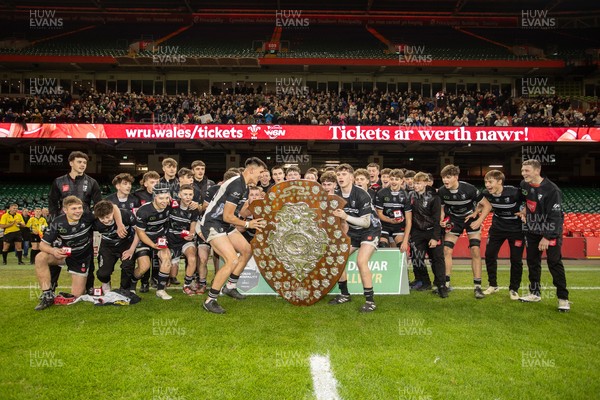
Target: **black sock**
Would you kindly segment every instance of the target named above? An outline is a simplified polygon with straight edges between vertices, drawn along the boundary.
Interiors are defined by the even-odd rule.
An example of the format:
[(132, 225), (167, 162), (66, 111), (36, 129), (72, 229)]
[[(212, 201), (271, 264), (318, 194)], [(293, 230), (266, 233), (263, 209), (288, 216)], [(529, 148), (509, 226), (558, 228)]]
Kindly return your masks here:
[(199, 278), (199, 281), (198, 281), (200, 285), (202, 285), (206, 286), (207, 284), (207, 279), (205, 278)]
[(476, 279), (473, 279), (473, 284), (474, 282), (475, 287), (481, 287), (481, 285), (482, 279), (480, 278)]
[(160, 269), (160, 264), (154, 259), (152, 260), (151, 273), (151, 279), (156, 282), (158, 281), (158, 276)]
[(347, 285), (347, 281), (338, 281), (338, 285), (341, 293), (343, 295), (350, 295)]
[(229, 289), (234, 289), (236, 288), (238, 279), (239, 279), (239, 275), (236, 275), (232, 273), (229, 278), (227, 282), (226, 287)]
[(32, 249), (30, 252), (30, 263), (35, 263), (35, 259), (37, 255), (37, 254), (41, 251)]
[(59, 266), (52, 265), (51, 267), (50, 265), (51, 279), (51, 286), (54, 291), (58, 287), (58, 282), (62, 268)]
[(445, 277), (445, 281), (449, 283), (451, 278), (450, 275), (446, 275)]
[(157, 290), (164, 290), (167, 282), (169, 278), (169, 274), (168, 273), (164, 273), (159, 271), (158, 273), (158, 277)]
[(210, 300), (214, 300), (216, 301), (219, 295), (220, 291), (216, 289), (212, 288), (209, 291), (207, 301)]
[(137, 279), (133, 273), (130, 279), (130, 283), (129, 290), (136, 290), (137, 282), (139, 281), (138, 277)]
[(16, 251), (17, 258), (19, 263), (22, 263), (22, 258), (23, 252), (21, 251)]
[[(149, 270), (147, 270), (141, 278), (141, 280), (142, 284), (147, 285), (149, 285), (149, 282), (151, 274), (150, 268)], [(138, 281), (139, 279), (136, 279), (136, 283)]]
[(184, 286), (190, 286), (192, 284), (193, 280), (193, 276), (190, 276), (186, 275), (184, 281)]
[(373, 287), (367, 288), (365, 286), (364, 291), (364, 295), (366, 299), (366, 301), (373, 302), (374, 300), (373, 298), (374, 294)]
[(4, 251), (2, 252), (3, 262), (6, 263), (7, 263), (7, 259), (8, 251)]

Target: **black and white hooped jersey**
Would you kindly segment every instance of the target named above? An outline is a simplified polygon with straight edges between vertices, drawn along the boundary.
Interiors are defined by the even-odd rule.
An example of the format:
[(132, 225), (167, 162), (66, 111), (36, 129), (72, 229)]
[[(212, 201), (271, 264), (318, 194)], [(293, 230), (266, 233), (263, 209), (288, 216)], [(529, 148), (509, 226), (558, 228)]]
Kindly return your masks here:
[(149, 238), (153, 241), (156, 242), (158, 238), (166, 235), (170, 210), (169, 206), (162, 210), (157, 210), (154, 206), (153, 202), (142, 205), (136, 213), (136, 227), (144, 231)]
[(383, 188), (377, 192), (375, 202), (375, 208), (382, 211), (385, 216), (392, 219), (399, 218), (405, 219), (405, 213), (412, 211), (409, 197), (407, 192), (401, 189), (397, 192), (394, 192), (389, 188)]
[(504, 186), (501, 195), (496, 195), (490, 194), (488, 190), (483, 190), (482, 194), (491, 204), (493, 211), (492, 225), (491, 229), (496, 230), (512, 232), (518, 232), (522, 230), (522, 223), (520, 218), (515, 215), (519, 211), (525, 200), (525, 197), (522, 193), (521, 189), (513, 186)]
[(119, 199), (117, 193), (109, 194), (105, 199), (116, 205), (120, 210), (126, 210), (131, 211), (140, 207), (141, 203), (140, 204), (140, 199), (136, 196), (129, 194), (125, 200)]
[(136, 218), (132, 211), (124, 209), (121, 210), (122, 221), (128, 232), (126, 238), (120, 238), (117, 233), (117, 227), (115, 221), (110, 225), (106, 225), (96, 219), (94, 223), (94, 230), (100, 233), (102, 238), (102, 245), (108, 245), (117, 247), (125, 243), (132, 243), (135, 234)]
[(484, 197), (477, 188), (470, 184), (459, 180), (459, 185), (457, 189), (453, 190), (447, 189), (443, 186), (438, 189), (438, 193), (444, 205), (444, 210), (446, 215), (450, 215), (456, 217), (464, 217), (474, 212), (477, 204)]
[(175, 200), (171, 203), (169, 216), (167, 240), (170, 242), (183, 240), (181, 238), (181, 234), (183, 230), (190, 231), (191, 224), (199, 219), (199, 213), (197, 209), (191, 210), (182, 206), (180, 202)]
[(340, 192), (339, 188), (336, 192), (336, 194), (343, 198), (347, 202), (343, 209), (348, 216), (357, 217), (362, 217), (365, 215), (370, 215), (370, 224), (369, 228), (364, 228), (360, 226), (353, 225), (352, 223), (348, 222), (349, 230), (350, 235), (353, 231), (358, 232), (362, 230), (376, 229), (380, 229), (381, 223), (373, 205), (371, 201), (371, 196), (364, 190), (357, 186), (353, 185), (350, 193), (347, 197)]
[(222, 183), (214, 197), (210, 202), (202, 218), (201, 224), (226, 224), (223, 220), (223, 211), (226, 203), (231, 203), (238, 207), (247, 189), (246, 183), (243, 176), (235, 176), (223, 183)]
[(86, 256), (89, 252), (93, 252), (93, 226), (95, 218), (91, 212), (84, 212), (79, 221), (72, 224), (68, 222), (66, 215), (64, 214), (57, 216), (46, 230), (43, 236), (42, 241), (52, 246), (55, 241), (60, 240), (63, 247), (71, 247), (71, 257), (76, 257), (80, 255)]

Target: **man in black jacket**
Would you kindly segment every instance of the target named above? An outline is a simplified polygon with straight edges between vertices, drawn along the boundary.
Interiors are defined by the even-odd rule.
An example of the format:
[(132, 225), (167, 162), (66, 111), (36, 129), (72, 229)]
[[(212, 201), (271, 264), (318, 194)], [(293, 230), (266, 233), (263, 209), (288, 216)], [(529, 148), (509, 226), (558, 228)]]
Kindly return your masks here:
[(566, 312), (570, 310), (565, 272), (561, 252), (563, 226), (562, 193), (556, 185), (547, 178), (541, 177), (541, 165), (539, 161), (531, 159), (523, 162), (521, 172), (524, 179), (520, 185), (522, 192), (526, 199), (525, 221), (526, 225), (526, 233), (527, 263), (529, 271), (530, 289), (530, 294), (519, 299), (524, 302), (541, 302), (541, 263), (542, 253), (546, 250), (548, 268), (553, 278), (553, 282), (557, 289), (558, 305), (559, 311)]
[(409, 199), (412, 210), (412, 225), (410, 241), (411, 249), (411, 256), (415, 273), (415, 280), (423, 283), (422, 290), (431, 288), (431, 283), (425, 262), (425, 255), (429, 255), (434, 275), (434, 284), (440, 297), (445, 298), (449, 296), (445, 282), (445, 263), (442, 242), (442, 230), (439, 222), (441, 217), (441, 200), (434, 190), (426, 185), (429, 179), (427, 173), (419, 172), (413, 178), (414, 190), (409, 193)]
[[(199, 193), (203, 196), (206, 192), (207, 189), (215, 184), (215, 182), (207, 178), (205, 174), (205, 169), (206, 167), (204, 162), (200, 160), (192, 161), (191, 168), (194, 175), (194, 179), (193, 183), (194, 189), (194, 193)], [(199, 203), (202, 204), (202, 202)]]
[(62, 200), (69, 195), (75, 196), (83, 201), (84, 211), (91, 212), (91, 205), (103, 200), (98, 182), (93, 178), (85, 174), (89, 158), (87, 154), (79, 151), (75, 151), (70, 153), (68, 160), (71, 170), (68, 174), (59, 177), (55, 179), (52, 185), (49, 196), (49, 209), (50, 215), (54, 218), (62, 212)]

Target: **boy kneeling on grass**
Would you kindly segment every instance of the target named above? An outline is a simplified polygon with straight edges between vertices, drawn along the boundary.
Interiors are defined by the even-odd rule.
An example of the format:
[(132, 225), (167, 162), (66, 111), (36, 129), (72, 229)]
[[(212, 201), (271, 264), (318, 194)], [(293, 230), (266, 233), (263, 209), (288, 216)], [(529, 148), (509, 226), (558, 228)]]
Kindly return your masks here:
[[(40, 251), (35, 260), (35, 268), (38, 281), (43, 292), (40, 302), (34, 309), (38, 311), (46, 309), (55, 303), (55, 297), (51, 287), (51, 279), (50, 266), (66, 266), (72, 277), (72, 297), (65, 297), (71, 302), (85, 293), (86, 283), (89, 271), (93, 264), (93, 225), (95, 218), (91, 212), (84, 212), (83, 203), (80, 199), (74, 196), (67, 196), (62, 202), (64, 214), (57, 216), (45, 232), (40, 245)], [(57, 241), (61, 243), (61, 247), (53, 247)], [(113, 204), (113, 211), (118, 213), (118, 208)]]

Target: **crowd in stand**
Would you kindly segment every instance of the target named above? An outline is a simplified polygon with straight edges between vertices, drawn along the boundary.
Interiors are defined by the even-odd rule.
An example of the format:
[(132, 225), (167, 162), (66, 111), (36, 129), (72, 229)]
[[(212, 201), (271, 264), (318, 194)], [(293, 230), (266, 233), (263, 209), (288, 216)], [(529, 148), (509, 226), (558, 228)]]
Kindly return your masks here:
[(60, 96), (47, 96), (0, 98), (0, 122), (49, 123), (149, 123), (157, 121), (161, 123), (196, 124), (209, 122), (227, 124), (253, 124), (362, 125), (447, 126), (600, 126), (600, 117), (597, 107), (582, 110), (570, 99), (557, 96), (532, 98), (517, 98), (485, 92), (462, 93), (458, 95), (439, 93), (430, 99), (414, 92), (382, 92), (375, 90), (370, 92), (309, 92), (305, 95), (280, 95), (257, 93), (214, 93), (183, 95), (148, 95), (132, 93), (115, 93), (103, 94), (91, 92), (73, 96), (66, 92)]

